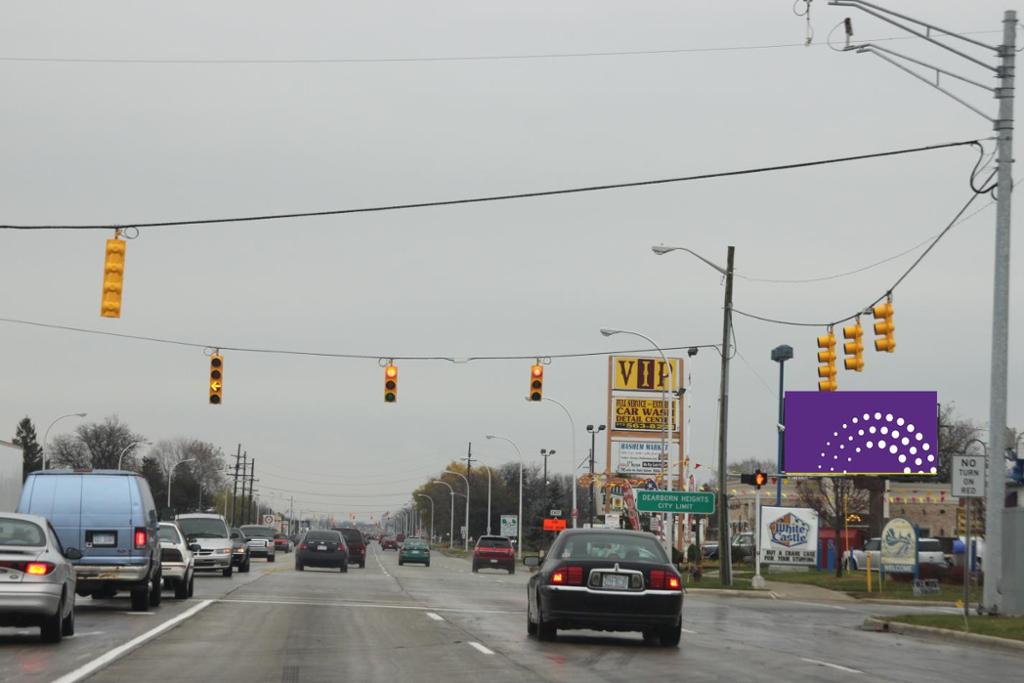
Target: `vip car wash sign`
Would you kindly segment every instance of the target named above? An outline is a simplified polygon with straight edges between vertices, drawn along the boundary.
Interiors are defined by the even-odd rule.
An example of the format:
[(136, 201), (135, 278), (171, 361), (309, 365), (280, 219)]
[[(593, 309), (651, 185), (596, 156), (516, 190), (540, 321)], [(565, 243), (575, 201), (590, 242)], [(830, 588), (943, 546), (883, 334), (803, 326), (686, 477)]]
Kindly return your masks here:
[(679, 359), (675, 358), (669, 359), (669, 363), (666, 367), (665, 361), (658, 358), (612, 356), (613, 381), (612, 386), (613, 391), (641, 391), (650, 392), (661, 391), (666, 388), (670, 391), (678, 390), (679, 366)]
[(715, 507), (715, 494), (711, 492), (663, 491), (637, 490), (635, 494), (638, 511), (645, 512), (688, 514), (713, 514)]
[(982, 457), (970, 455), (958, 455), (953, 458), (952, 477), (952, 495), (958, 497), (985, 497), (985, 482), (986, 460)]
[(780, 565), (803, 566), (817, 566), (818, 533), (819, 521), (818, 513), (809, 508), (764, 506), (761, 509), (760, 541), (758, 547), (762, 563)]
[(895, 573), (913, 573), (916, 567), (917, 559), (917, 532), (913, 525), (905, 519), (895, 518), (886, 524), (882, 531), (880, 554), (880, 559), (883, 571)]
[[(615, 397), (614, 402), (614, 425), (612, 429), (626, 431), (653, 432), (666, 432), (666, 419), (665, 402), (659, 398), (647, 398)], [(669, 402), (672, 413), (672, 431), (677, 432), (677, 401), (670, 398)]]
[(500, 535), (506, 537), (513, 538), (518, 536), (518, 515), (500, 515)]
[(662, 448), (662, 442), (658, 440), (638, 440), (620, 441), (612, 440), (612, 446), (614, 455), (615, 471), (622, 475), (632, 475), (651, 476), (660, 474), (666, 470), (667, 457)]

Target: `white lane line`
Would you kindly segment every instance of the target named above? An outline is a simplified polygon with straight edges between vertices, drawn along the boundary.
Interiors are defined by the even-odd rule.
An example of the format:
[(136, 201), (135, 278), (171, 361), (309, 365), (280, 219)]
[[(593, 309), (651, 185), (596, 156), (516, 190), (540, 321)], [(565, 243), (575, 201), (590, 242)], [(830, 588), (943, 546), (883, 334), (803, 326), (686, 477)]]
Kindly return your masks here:
[(433, 620), (438, 621), (444, 621), (443, 617), (433, 612), (427, 612), (426, 615)]
[(214, 600), (204, 600), (177, 616), (142, 634), (122, 645), (109, 651), (88, 663), (55, 680), (54, 683), (74, 683), (85, 679), (104, 667), (117, 660), (136, 648), (162, 634), (188, 619), (212, 604)]
[(815, 607), (823, 607), (843, 611), (849, 611), (849, 609), (845, 607), (823, 603), (819, 603), (802, 601), (783, 601), (792, 604), (797, 604), (810, 606)]
[(699, 633), (698, 632), (684, 628), (679, 629), (684, 633), (692, 635), (696, 635)]
[(487, 655), (493, 655), (496, 653), (494, 651), (477, 642), (469, 641), (468, 644), (480, 652)]
[(290, 601), (282, 600), (257, 600), (235, 599), (216, 599), (215, 602), (223, 603), (242, 604), (315, 606), (336, 608), (340, 607), (389, 609), (458, 613), (481, 614), (523, 614), (526, 610), (485, 610), (431, 607), (430, 606), (382, 604), (333, 602)]
[(92, 632), (79, 632), (71, 636), (65, 636), (65, 638), (72, 638), (87, 637), (91, 636), (102, 635), (106, 633), (102, 631), (94, 631)]
[(391, 578), (390, 574), (384, 566), (380, 559), (380, 555), (374, 550), (374, 557), (380, 568), (385, 575)]
[(863, 674), (864, 672), (859, 670), (823, 661), (807, 658), (801, 658), (802, 661), (843, 671), (845, 672)]

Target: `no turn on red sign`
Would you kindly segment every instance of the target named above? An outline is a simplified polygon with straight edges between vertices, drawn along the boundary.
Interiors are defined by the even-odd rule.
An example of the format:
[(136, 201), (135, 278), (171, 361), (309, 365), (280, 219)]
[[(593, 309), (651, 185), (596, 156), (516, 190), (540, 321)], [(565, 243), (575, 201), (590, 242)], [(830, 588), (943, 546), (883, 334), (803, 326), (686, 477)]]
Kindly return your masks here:
[(967, 497), (971, 498), (984, 497), (985, 493), (985, 482), (986, 460), (983, 456), (967, 455), (958, 455), (953, 458), (952, 469), (952, 495), (958, 497)]

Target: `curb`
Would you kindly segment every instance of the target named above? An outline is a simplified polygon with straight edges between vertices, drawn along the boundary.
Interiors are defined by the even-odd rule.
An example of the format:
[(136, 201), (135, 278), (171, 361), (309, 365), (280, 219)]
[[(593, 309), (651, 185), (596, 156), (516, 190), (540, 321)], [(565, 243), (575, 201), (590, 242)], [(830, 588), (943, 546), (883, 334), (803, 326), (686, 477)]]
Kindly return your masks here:
[(772, 591), (746, 590), (727, 589), (697, 588), (687, 587), (685, 591), (688, 594), (692, 593), (696, 595), (718, 595), (734, 597), (746, 597), (764, 599), (779, 599), (778, 595)]
[(931, 636), (947, 640), (962, 641), (1006, 649), (1024, 653), (1024, 641), (971, 633), (967, 633), (948, 629), (894, 622), (872, 617), (867, 617), (861, 627), (862, 630), (909, 635)]
[(873, 598), (856, 598), (855, 596), (854, 601), (862, 603), (904, 606), (927, 607), (957, 607), (957, 603), (953, 602), (922, 600), (909, 600)]

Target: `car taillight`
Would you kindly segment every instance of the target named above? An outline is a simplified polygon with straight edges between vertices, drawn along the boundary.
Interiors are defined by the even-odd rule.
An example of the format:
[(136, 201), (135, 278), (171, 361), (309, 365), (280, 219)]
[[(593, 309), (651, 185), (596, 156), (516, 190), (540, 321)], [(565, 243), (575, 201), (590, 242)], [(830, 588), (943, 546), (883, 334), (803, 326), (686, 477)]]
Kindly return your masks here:
[(668, 580), (668, 589), (678, 589), (682, 586), (679, 578), (674, 576), (670, 576)]
[(551, 574), (550, 583), (556, 585), (563, 585), (566, 581), (566, 572), (561, 570), (557, 570)]
[(649, 584), (649, 588), (654, 589), (662, 589), (679, 590), (681, 586), (680, 578), (671, 572), (662, 570), (651, 570)]
[(137, 549), (141, 549), (147, 547), (148, 536), (146, 528), (136, 528), (134, 534), (134, 547)]
[(550, 579), (550, 583), (554, 585), (582, 585), (583, 581), (583, 566), (566, 566), (554, 571)]
[(307, 548), (307, 544), (305, 543), (303, 543), (299, 546), (301, 550), (306, 550)]
[(30, 562), (25, 565), (24, 573), (31, 575), (45, 575), (53, 571), (55, 567), (53, 564), (42, 562)]

